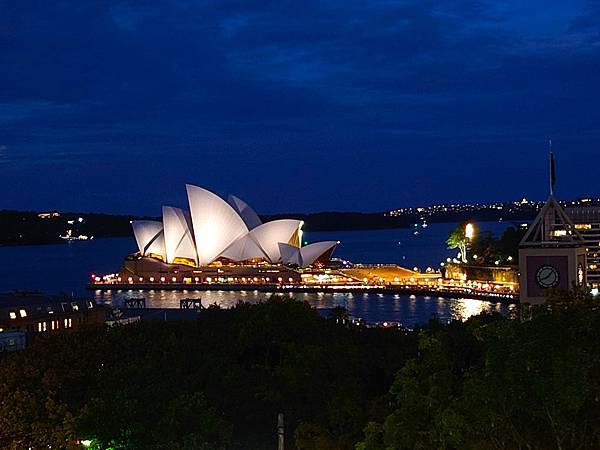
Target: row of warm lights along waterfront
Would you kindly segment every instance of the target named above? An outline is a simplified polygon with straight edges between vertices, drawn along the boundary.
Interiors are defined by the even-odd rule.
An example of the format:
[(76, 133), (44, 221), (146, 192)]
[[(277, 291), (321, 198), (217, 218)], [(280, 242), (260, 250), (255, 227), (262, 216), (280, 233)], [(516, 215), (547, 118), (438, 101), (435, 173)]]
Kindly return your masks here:
[[(185, 277), (179, 279), (175, 276), (168, 278), (164, 276), (157, 278), (151, 276), (146, 280), (142, 277), (133, 277), (129, 276), (126, 280), (117, 274), (111, 274), (102, 276), (102, 277), (92, 274), (92, 281), (96, 283), (109, 284), (117, 284), (125, 282), (129, 284), (142, 283), (160, 283), (164, 284), (168, 283), (183, 284), (187, 285), (201, 282), (199, 277)], [(268, 277), (240, 277), (242, 278), (234, 277), (216, 277), (218, 278), (207, 277), (203, 283), (208, 284), (220, 283), (218, 284), (230, 283), (267, 284), (277, 282), (280, 284), (284, 284), (284, 280), (281, 276), (276, 279), (272, 279)], [(288, 278), (288, 282), (293, 282), (293, 278)]]
[[(367, 265), (357, 264), (350, 267), (341, 269), (317, 268), (294, 272), (294, 276), (287, 277), (279, 276), (275, 277), (263, 276), (244, 277), (226, 276), (224, 268), (217, 268), (218, 276), (186, 276), (179, 274), (171, 276), (144, 277), (124, 276), (118, 273), (101, 276), (93, 275), (90, 287), (96, 289), (165, 289), (169, 290), (190, 289), (232, 290), (249, 289), (296, 291), (311, 289), (338, 291), (366, 291), (439, 293), (445, 295), (475, 296), (514, 299), (518, 293), (516, 283), (468, 280), (464, 273), (457, 279), (443, 277), (441, 272), (430, 269), (424, 273), (400, 267), (396, 265)], [(204, 268), (194, 272), (208, 271), (214, 274), (215, 268)], [(261, 266), (252, 266), (253, 271)], [(238, 265), (232, 269), (241, 269)], [(274, 271), (279, 269), (270, 268)]]

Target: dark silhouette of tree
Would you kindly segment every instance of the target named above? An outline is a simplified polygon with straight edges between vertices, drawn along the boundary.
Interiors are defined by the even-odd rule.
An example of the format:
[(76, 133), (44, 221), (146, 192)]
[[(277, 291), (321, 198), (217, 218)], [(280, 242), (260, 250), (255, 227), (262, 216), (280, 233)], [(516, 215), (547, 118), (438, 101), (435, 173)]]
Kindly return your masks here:
[(525, 321), (483, 315), (462, 323), (455, 323), (435, 332), (425, 331), (420, 335), (418, 357), (407, 362), (397, 375), (391, 391), (394, 400), (393, 409), (386, 417), (365, 427), (365, 439), (356, 447), (362, 450), (423, 448), (468, 449), (507, 449), (511, 448), (554, 449), (597, 448), (600, 442), (600, 371), (600, 311), (583, 292), (576, 291), (569, 293), (555, 293), (556, 301), (540, 308)]
[(240, 304), (231, 309), (206, 308), (197, 322), (144, 322), (115, 328), (91, 327), (36, 338), (25, 352), (10, 355), (0, 361), (0, 401), (0, 448), (77, 448), (76, 439), (90, 439), (94, 448), (163, 449), (203, 448), (273, 449), (276, 418), (279, 411), (285, 414), (288, 447), (308, 448), (310, 437), (318, 434), (320, 441), (336, 448), (351, 449), (360, 438), (362, 429), (367, 422), (382, 417), (388, 410), (382, 406), (395, 372), (416, 352), (416, 337), (399, 331), (342, 327), (322, 318), (307, 304), (283, 298), (274, 298), (256, 305)]

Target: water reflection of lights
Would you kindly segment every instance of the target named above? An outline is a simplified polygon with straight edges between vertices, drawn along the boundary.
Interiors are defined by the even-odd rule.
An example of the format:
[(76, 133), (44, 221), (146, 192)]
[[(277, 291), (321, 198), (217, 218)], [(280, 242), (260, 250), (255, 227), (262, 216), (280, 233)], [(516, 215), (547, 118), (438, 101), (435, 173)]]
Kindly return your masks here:
[(484, 312), (489, 312), (491, 308), (491, 304), (488, 302), (479, 300), (471, 299), (458, 299), (453, 302), (452, 307), (452, 314), (453, 318), (463, 321), (467, 320), (469, 317), (480, 314)]
[[(508, 313), (513, 309), (514, 305), (463, 298), (458, 300), (436, 296), (429, 296), (388, 294), (380, 295), (363, 293), (359, 294), (338, 293), (287, 292), (274, 294), (279, 298), (295, 298), (303, 300), (315, 307), (331, 308), (337, 306), (345, 306), (352, 316), (361, 318), (368, 323), (378, 323), (384, 321), (398, 322), (409, 327), (427, 323), (433, 313), (443, 322), (454, 320), (465, 320), (469, 317), (485, 311), (498, 311), (502, 313)], [(216, 304), (224, 308), (233, 307), (239, 302), (255, 303), (269, 299), (273, 294), (253, 290), (239, 291), (206, 291), (189, 289), (185, 293), (181, 290), (177, 291), (149, 290), (140, 295), (136, 290), (117, 290), (95, 291), (97, 301), (117, 307), (122, 307), (124, 298), (137, 297), (144, 297), (148, 308), (180, 308), (180, 299), (185, 298), (200, 299), (204, 307)]]

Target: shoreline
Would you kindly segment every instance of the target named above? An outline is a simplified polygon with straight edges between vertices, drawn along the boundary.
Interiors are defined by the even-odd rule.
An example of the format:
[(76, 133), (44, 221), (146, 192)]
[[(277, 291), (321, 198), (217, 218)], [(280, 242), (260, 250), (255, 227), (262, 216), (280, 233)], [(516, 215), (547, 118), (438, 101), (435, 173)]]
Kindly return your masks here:
[(466, 297), (481, 300), (485, 300), (500, 303), (519, 303), (519, 294), (503, 294), (461, 290), (422, 288), (408, 286), (296, 286), (257, 284), (185, 284), (181, 283), (159, 284), (142, 283), (132, 284), (91, 283), (86, 286), (86, 290), (91, 291), (95, 290), (106, 291), (118, 290), (125, 291), (149, 291), (153, 290), (178, 291), (227, 291), (231, 292), (254, 291), (274, 293), (361, 293), (412, 295), (437, 296), (447, 298), (462, 298)]

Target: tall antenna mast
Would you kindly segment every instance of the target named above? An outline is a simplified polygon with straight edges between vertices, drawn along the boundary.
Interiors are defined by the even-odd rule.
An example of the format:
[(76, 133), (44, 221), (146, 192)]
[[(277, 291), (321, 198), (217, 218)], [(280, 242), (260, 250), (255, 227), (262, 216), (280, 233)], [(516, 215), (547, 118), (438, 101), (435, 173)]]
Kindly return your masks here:
[(554, 155), (552, 149), (552, 142), (550, 138), (549, 140), (549, 177), (550, 197), (554, 196), (554, 193), (556, 181), (556, 177), (555, 164)]

